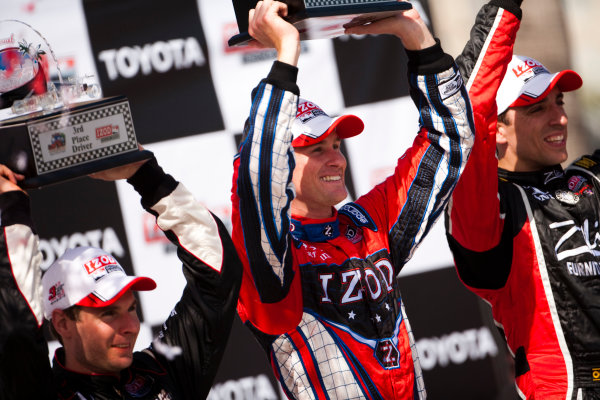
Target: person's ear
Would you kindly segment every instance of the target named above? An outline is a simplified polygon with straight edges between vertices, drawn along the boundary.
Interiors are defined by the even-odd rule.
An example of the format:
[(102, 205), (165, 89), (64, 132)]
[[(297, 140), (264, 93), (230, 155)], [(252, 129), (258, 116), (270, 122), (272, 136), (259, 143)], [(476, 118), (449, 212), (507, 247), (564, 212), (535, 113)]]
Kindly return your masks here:
[(70, 337), (70, 326), (71, 326), (70, 322), (72, 322), (67, 316), (64, 311), (59, 309), (55, 309), (52, 313), (52, 318), (51, 323), (53, 324), (54, 328), (59, 335), (64, 339)]
[(502, 122), (498, 121), (496, 125), (496, 143), (499, 145), (503, 145), (508, 143), (507, 136), (506, 137), (507, 131), (507, 126)]

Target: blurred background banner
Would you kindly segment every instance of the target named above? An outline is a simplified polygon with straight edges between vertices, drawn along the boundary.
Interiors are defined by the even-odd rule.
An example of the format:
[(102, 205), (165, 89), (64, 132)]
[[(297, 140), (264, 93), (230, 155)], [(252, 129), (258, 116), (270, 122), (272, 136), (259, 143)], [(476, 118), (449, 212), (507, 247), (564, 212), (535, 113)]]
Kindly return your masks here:
[[(98, 73), (98, 77), (105, 96), (127, 93), (130, 101), (136, 129), (144, 134), (140, 139), (143, 143), (156, 142), (207, 132), (222, 130), (224, 127), (207, 56), (207, 46), (197, 5), (195, 0), (160, 1), (150, 3), (144, 0), (84, 0), (83, 5), (89, 39)], [(58, 42), (55, 47), (60, 48)]]
[[(54, 49), (64, 80), (85, 77), (100, 84), (105, 96), (122, 94), (129, 97), (138, 141), (156, 154), (160, 164), (230, 226), (232, 161), (250, 105), (250, 91), (268, 72), (275, 56), (274, 51), (227, 47), (227, 41), (238, 29), (230, 0), (178, 0), (167, 2), (131, 0), (0, 0), (2, 18), (23, 20), (42, 33)], [(444, 234), (443, 223), (439, 221), (398, 278), (418, 345), (429, 399), (515, 399), (510, 357), (489, 315), (488, 306), (465, 289), (456, 277)], [(348, 160), (348, 184), (353, 197), (366, 192), (392, 172), (398, 157), (410, 146), (417, 131), (418, 112), (408, 96), (405, 55), (399, 40), (389, 37), (350, 36), (331, 40), (303, 41), (298, 80), (302, 97), (313, 100), (331, 114), (353, 113), (365, 120), (365, 133), (343, 143)], [(45, 268), (68, 247), (83, 245), (100, 246), (118, 258), (127, 270), (151, 276), (159, 283), (156, 291), (140, 294), (143, 325), (137, 348), (145, 348), (180, 296), (184, 281), (174, 249), (140, 206), (138, 195), (125, 182), (105, 183), (84, 178), (30, 192), (39, 233)], [(600, 4), (592, 0), (527, 0), (515, 52), (537, 58), (552, 70), (571, 68), (582, 73), (584, 89), (565, 95), (570, 121), (570, 159), (597, 146), (598, 140), (588, 127), (596, 127), (599, 86), (596, 71), (600, 44), (594, 40)], [(237, 318), (230, 342), (209, 399), (284, 399), (262, 350)], [(425, 16), (447, 52), (455, 56), (463, 49), (476, 13), (484, 0), (425, 0), (412, 2)]]

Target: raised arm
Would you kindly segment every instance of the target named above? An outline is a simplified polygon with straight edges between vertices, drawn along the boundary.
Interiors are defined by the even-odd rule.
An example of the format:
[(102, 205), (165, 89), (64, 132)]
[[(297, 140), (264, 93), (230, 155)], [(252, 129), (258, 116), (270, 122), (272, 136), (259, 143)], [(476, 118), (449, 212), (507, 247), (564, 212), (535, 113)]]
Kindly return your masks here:
[[(438, 41), (435, 41), (416, 10), (412, 9), (393, 18), (385, 19), (369, 25), (349, 29), (347, 33), (385, 33), (397, 35), (404, 44), (408, 58), (410, 94), (420, 113), (420, 129), (411, 147), (399, 158), (394, 174), (355, 202), (375, 221), (375, 225), (387, 227), (387, 234), (397, 273), (408, 260), (444, 209), (464, 167), (474, 141), (474, 129), (471, 106), (463, 80), (451, 56), (444, 53)], [(341, 208), (340, 213), (351, 211), (352, 204)], [(385, 203), (385, 208), (379, 207)]]
[(38, 249), (38, 238), (35, 232), (31, 218), (28, 195), (15, 184), (24, 177), (12, 173), (5, 165), (0, 165), (0, 217), (2, 233), (0, 240), (0, 324), (0, 397), (8, 399), (55, 399), (52, 395), (51, 374), (47, 345), (41, 328), (43, 320), (41, 284), (41, 254)]
[[(173, 378), (177, 387), (186, 393), (194, 393), (199, 398), (207, 397), (228, 340), (237, 302), (242, 268), (231, 239), (223, 223), (205, 207), (196, 201), (194, 197), (184, 186), (162, 170), (154, 158), (146, 162), (120, 167), (94, 177), (109, 180), (129, 177), (128, 181), (141, 196), (141, 203), (144, 209), (155, 216), (157, 225), (171, 242), (177, 246), (177, 254), (182, 263), (184, 276), (187, 282), (182, 296), (151, 347), (149, 352), (160, 362)], [(175, 268), (165, 264), (164, 268)]]
[[(289, 208), (294, 195), (291, 182), (294, 165), (291, 126), (296, 114), (299, 91), (296, 81), (298, 71), (295, 65), (299, 54), (299, 36), (296, 29), (280, 17), (285, 14), (286, 6), (281, 3), (265, 1), (258, 3), (256, 11), (250, 13), (249, 31), (262, 45), (277, 48), (278, 56), (267, 78), (262, 80), (252, 93), (252, 103), (249, 117), (245, 124), (243, 142), (234, 162), (234, 172), (232, 194), (232, 209), (233, 234), (238, 252), (244, 265), (244, 273), (238, 311), (242, 320), (248, 320), (264, 332), (275, 334), (284, 332), (294, 327), (301, 317), (302, 310), (298, 271), (293, 271), (292, 262)], [(282, 315), (281, 319), (273, 319), (272, 315)], [(284, 326), (285, 321), (292, 322)]]
[(511, 251), (505, 251), (501, 246), (504, 224), (498, 191), (497, 161), (496, 154), (496, 133), (497, 111), (495, 100), (497, 91), (512, 57), (513, 47), (522, 14), (520, 7), (521, 0), (492, 0), (480, 10), (471, 32), (471, 37), (457, 61), (468, 82), (467, 87), (472, 101), (476, 125), (476, 140), (471, 157), (468, 162), (464, 173), (454, 192), (447, 211), (446, 224), (449, 243), (454, 255), (457, 266), (465, 283), (477, 286), (488, 278), (477, 276), (477, 270), (486, 271), (481, 269), (481, 265), (491, 266), (496, 262), (502, 264), (503, 257), (510, 256)]

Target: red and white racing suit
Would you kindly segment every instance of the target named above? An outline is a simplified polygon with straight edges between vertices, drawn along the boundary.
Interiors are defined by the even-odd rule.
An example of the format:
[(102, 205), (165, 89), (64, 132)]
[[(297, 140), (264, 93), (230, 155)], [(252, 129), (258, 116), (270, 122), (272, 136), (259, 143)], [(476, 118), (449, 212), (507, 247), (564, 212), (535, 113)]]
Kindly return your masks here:
[(443, 210), (464, 166), (474, 140), (471, 108), (462, 79), (451, 57), (444, 54), (439, 44), (417, 52), (408, 51), (411, 95), (420, 112), (421, 127), (412, 145), (398, 161), (394, 174), (354, 202), (346, 204), (330, 218), (314, 220), (288, 214), (294, 191), (291, 181), (294, 165), (290, 126), (295, 117), (299, 92), (296, 82), (297, 68), (276, 61), (269, 75), (253, 90), (251, 110), (240, 152), (236, 157), (232, 192), (234, 241), (244, 264), (244, 273), (238, 312), (264, 347), (275, 373), (288, 397), (299, 399), (424, 399), (426, 394), (413, 338), (396, 280), (397, 275)]
[[(497, 169), (495, 130), (497, 118), (494, 101), (499, 82), (487, 82), (495, 70), (474, 62), (477, 50), (456, 60), (465, 62), (465, 74), (473, 84), (469, 88), (477, 128), (476, 143), (464, 173), (452, 196), (446, 221), (449, 242), (460, 278), (467, 287), (489, 303), (496, 323), (503, 330), (510, 350), (514, 356), (517, 390), (523, 399), (600, 399), (600, 252), (597, 247), (600, 243), (599, 217), (600, 213), (600, 154), (583, 157), (565, 171), (558, 165), (540, 171), (517, 173)], [(479, 37), (488, 29), (502, 30), (511, 36), (517, 22), (509, 13), (504, 13), (499, 23), (473, 31), (473, 43), (484, 43)]]

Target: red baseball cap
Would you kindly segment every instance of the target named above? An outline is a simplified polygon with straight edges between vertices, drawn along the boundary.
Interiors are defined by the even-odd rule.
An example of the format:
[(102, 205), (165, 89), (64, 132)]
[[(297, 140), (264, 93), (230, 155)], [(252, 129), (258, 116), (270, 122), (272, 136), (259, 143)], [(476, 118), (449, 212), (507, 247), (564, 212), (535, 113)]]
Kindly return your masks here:
[(336, 118), (332, 118), (322, 110), (319, 106), (312, 102), (305, 99), (300, 98), (298, 103), (297, 114), (292, 126), (292, 132), (293, 136), (292, 145), (296, 147), (308, 146), (318, 143), (326, 138), (329, 134), (335, 130), (340, 138), (343, 139), (358, 135), (364, 130), (364, 123), (360, 118), (354, 115), (343, 115)]
[(496, 98), (498, 109), (498, 115), (502, 113), (510, 107), (516, 107), (534, 104), (544, 99), (551, 90), (556, 86), (563, 92), (572, 91), (578, 89), (582, 86), (582, 78), (575, 72), (571, 70), (565, 70), (552, 74), (539, 62), (532, 58), (523, 56), (513, 55), (512, 59), (508, 66), (505, 76), (499, 88)]

